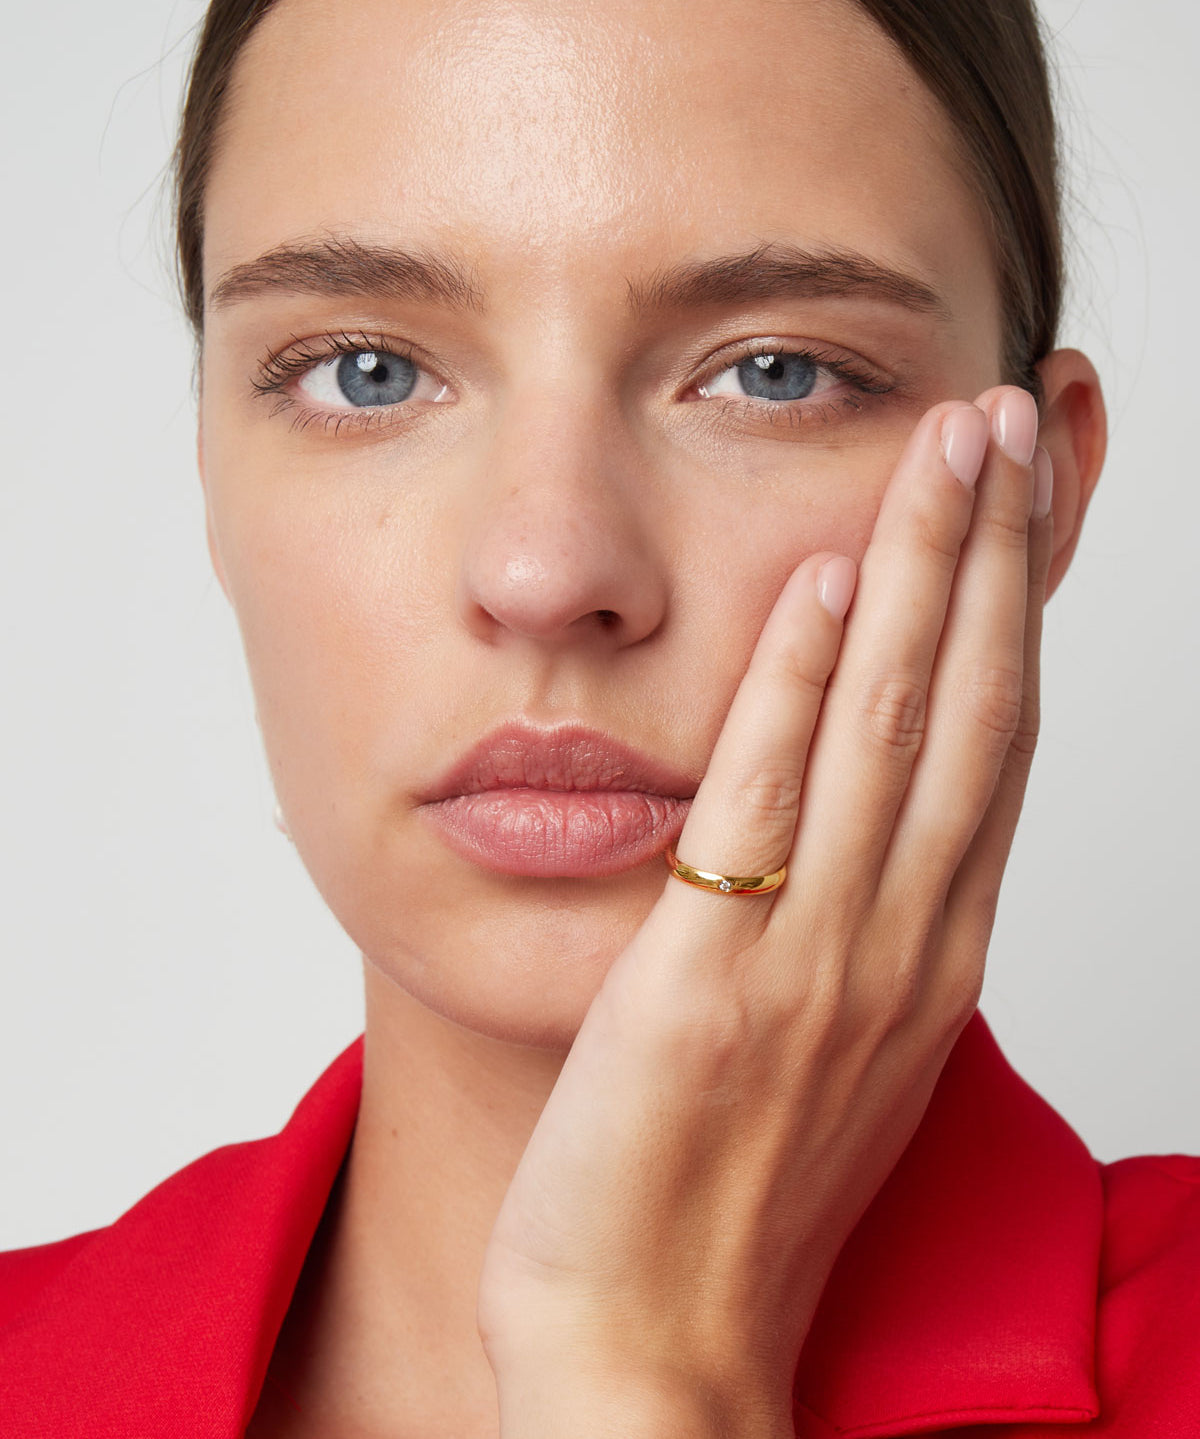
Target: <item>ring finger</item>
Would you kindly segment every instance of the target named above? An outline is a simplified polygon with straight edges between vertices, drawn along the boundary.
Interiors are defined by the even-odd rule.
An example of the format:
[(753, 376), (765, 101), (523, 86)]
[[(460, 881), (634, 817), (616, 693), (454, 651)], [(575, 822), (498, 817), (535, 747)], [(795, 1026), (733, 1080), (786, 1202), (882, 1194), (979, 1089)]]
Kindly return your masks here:
[(800, 814), (794, 861), (804, 890), (827, 901), (833, 896), (872, 896), (925, 729), (928, 689), (963, 543), (970, 526), (975, 502), (974, 485), (988, 446), (988, 419), (978, 407), (960, 402), (934, 407), (918, 426), (886, 492), (862, 566), (853, 617), (821, 717)]

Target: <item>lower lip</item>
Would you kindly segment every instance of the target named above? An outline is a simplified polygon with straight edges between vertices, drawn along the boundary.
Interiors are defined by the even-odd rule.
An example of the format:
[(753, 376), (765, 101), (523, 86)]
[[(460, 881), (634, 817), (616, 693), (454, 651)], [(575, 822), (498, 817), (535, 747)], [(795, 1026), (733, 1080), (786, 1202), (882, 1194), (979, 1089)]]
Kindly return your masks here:
[(676, 842), (692, 801), (633, 791), (558, 791), (523, 788), (467, 794), (425, 805), (424, 811), (456, 852), (483, 867), (506, 874), (545, 878), (588, 878), (618, 873), (645, 863)]

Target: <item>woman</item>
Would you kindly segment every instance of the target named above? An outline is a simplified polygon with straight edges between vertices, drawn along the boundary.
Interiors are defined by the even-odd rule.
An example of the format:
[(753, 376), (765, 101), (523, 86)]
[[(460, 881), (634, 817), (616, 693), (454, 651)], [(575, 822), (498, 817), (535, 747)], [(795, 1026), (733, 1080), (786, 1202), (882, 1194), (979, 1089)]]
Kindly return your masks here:
[(1034, 746), (1041, 607), (1067, 569), (1104, 455), (1104, 405), (1089, 361), (1053, 346), (1059, 283), (1050, 118), (1034, 25), (1022, 5), (885, 7), (830, 0), (778, 7), (606, 4), (581, 8), (284, 0), (212, 7), (180, 145), (180, 245), (189, 310), (201, 334), (201, 454), (213, 563), (241, 624), (283, 820), (325, 899), (366, 956), (367, 1036), (320, 1080), (282, 1136), (199, 1160), (102, 1233), (6, 1257), (5, 1432), (308, 1434), (898, 1434), (993, 1425), (1032, 1435), (1068, 1421), (1111, 1434), (1184, 1432), (1200, 1410), (1196, 1379), (1198, 1166), (1135, 1161), (1104, 1171), (1006, 1068), (974, 1010), (999, 886)]

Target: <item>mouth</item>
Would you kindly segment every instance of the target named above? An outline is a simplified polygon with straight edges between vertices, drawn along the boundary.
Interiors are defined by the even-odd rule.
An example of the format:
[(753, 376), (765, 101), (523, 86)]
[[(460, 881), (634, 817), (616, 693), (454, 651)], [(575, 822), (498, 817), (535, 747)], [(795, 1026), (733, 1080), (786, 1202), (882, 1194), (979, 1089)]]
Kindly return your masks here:
[(420, 811), (454, 852), (484, 868), (505, 874), (544, 878), (589, 878), (618, 873), (643, 864), (673, 844), (681, 831), (698, 784), (687, 775), (599, 731), (574, 724), (546, 729), (515, 721), (489, 733), (443, 775), (423, 801)]

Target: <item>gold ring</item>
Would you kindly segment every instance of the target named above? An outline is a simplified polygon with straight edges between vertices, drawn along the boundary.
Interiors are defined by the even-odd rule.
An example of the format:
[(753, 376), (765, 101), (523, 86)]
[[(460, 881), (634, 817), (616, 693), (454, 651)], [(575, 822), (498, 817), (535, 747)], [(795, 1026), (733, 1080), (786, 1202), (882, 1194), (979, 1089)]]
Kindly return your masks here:
[(787, 871), (786, 864), (770, 874), (755, 876), (733, 876), (700, 870), (678, 860), (674, 850), (668, 848), (664, 857), (672, 876), (694, 887), (723, 894), (741, 895), (767, 893), (779, 888), (785, 880)]

